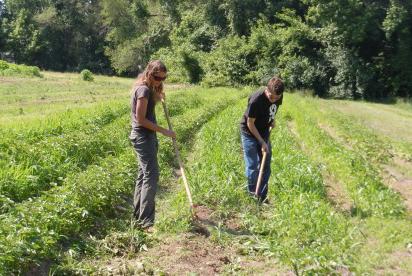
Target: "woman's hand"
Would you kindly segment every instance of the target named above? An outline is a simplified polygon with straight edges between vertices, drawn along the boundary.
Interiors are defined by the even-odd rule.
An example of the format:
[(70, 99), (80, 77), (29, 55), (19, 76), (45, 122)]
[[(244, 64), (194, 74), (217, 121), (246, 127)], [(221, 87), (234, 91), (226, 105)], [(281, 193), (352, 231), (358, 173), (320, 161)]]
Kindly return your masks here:
[(160, 132), (164, 135), (171, 138), (175, 139), (176, 137), (176, 133), (173, 131), (168, 129), (164, 129)]
[(164, 101), (165, 99), (165, 93), (163, 92), (159, 92), (161, 93), (156, 93), (156, 101)]

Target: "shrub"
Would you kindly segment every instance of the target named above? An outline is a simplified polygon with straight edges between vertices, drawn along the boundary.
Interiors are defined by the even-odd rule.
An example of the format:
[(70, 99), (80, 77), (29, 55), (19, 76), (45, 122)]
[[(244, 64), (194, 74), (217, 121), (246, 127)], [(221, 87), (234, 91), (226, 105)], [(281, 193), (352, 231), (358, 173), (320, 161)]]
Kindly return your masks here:
[(203, 74), (203, 70), (200, 63), (201, 57), (201, 52), (196, 52), (191, 44), (186, 43), (172, 48), (163, 48), (153, 55), (151, 59), (159, 59), (163, 61), (168, 69), (168, 81), (182, 83), (180, 82), (198, 83), (202, 78)]
[(208, 86), (222, 86), (245, 84), (250, 83), (250, 72), (255, 71), (256, 59), (255, 60), (256, 55), (255, 50), (247, 43), (247, 39), (245, 37), (233, 36), (229, 36), (220, 40), (217, 48), (210, 53), (203, 56), (203, 68), (205, 75), (202, 83)]
[(0, 71), (1, 71), (5, 70), (9, 68), (9, 64), (6, 62), (2, 60), (0, 60)]
[(40, 70), (37, 66), (33, 66), (21, 65), (5, 62), (7, 61), (0, 60), (0, 76), (16, 76), (31, 77), (35, 76), (36, 77), (42, 77)]
[(94, 79), (93, 73), (89, 70), (87, 69), (83, 69), (85, 70), (82, 70), (80, 74), (82, 79), (82, 80), (87, 81), (93, 81)]

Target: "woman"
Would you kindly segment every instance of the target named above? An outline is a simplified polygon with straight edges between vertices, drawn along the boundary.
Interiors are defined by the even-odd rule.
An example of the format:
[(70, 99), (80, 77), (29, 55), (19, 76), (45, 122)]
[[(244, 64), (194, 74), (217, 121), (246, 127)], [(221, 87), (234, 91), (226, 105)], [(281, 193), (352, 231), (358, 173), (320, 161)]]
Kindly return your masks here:
[(155, 196), (159, 178), (159, 168), (157, 159), (158, 145), (156, 131), (168, 137), (175, 138), (176, 136), (173, 131), (158, 126), (156, 121), (155, 108), (156, 103), (164, 98), (163, 83), (167, 75), (167, 70), (164, 64), (158, 60), (149, 62), (143, 73), (139, 75), (135, 84), (132, 90), (131, 101), (131, 116), (132, 128), (130, 137), (138, 158), (138, 172), (134, 195), (134, 216), (137, 220), (141, 228), (150, 232), (154, 223), (155, 215)]

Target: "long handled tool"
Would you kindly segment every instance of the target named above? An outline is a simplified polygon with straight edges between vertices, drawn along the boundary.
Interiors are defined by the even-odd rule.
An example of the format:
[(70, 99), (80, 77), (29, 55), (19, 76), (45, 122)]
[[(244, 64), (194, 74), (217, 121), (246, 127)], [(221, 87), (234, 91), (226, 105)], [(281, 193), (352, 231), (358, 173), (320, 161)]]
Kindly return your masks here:
[[(263, 173), (266, 160), (267, 154), (266, 152), (263, 152), (263, 155), (260, 167), (258, 178), (256, 186), (255, 194), (258, 198), (259, 196), (259, 191), (261, 183), (263, 177)], [(269, 129), (269, 136), (270, 138), (270, 134), (273, 128), (271, 126)]]
[(263, 175), (264, 167), (266, 161), (267, 153), (265, 152), (263, 152), (262, 162), (261, 163), (258, 178), (255, 193), (256, 196), (259, 197), (259, 191)]
[[(193, 214), (194, 207), (190, 190), (187, 179), (185, 174), (182, 160), (181, 160), (179, 151), (177, 145), (176, 139), (174, 137), (173, 140), (173, 144), (175, 152), (176, 157), (178, 161), (180, 167), (180, 171), (182, 176), (185, 187), (189, 202), (192, 212)], [(173, 130), (169, 116), (168, 110), (165, 102), (162, 98), (162, 103), (166, 118), (168, 124), (169, 130), (173, 131)]]

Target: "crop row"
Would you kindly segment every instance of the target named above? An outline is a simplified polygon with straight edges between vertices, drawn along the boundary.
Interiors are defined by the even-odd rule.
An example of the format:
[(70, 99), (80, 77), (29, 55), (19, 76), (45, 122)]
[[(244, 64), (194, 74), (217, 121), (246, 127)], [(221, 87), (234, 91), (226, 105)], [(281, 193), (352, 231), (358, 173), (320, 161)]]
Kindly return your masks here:
[[(44, 140), (31, 146), (27, 145), (19, 149), (19, 154), (15, 156), (15, 160), (10, 160), (6, 167), (2, 168), (0, 172), (0, 194), (15, 202), (20, 202), (30, 197), (38, 196), (44, 191), (53, 186), (60, 185), (63, 183), (67, 175), (79, 172), (83, 170), (88, 166), (107, 156), (107, 155), (117, 153), (127, 145), (127, 140), (125, 139), (126, 127), (129, 117), (124, 116), (101, 128), (95, 126), (84, 132), (73, 132), (66, 135), (55, 136)], [(7, 208), (7, 204), (2, 206), (3, 210)]]
[[(56, 136), (47, 137), (34, 144), (28, 143), (20, 143), (18, 148), (14, 148), (13, 152), (4, 159), (3, 167), (0, 180), (1, 208), (3, 213), (15, 202), (19, 202), (28, 198), (35, 196), (55, 185), (60, 185), (68, 174), (79, 172), (108, 154), (116, 152), (127, 143), (126, 135), (127, 131), (122, 127), (127, 125), (128, 116), (124, 116), (108, 125), (93, 124), (79, 130)], [(225, 105), (224, 95), (205, 95), (198, 93), (179, 93), (170, 99), (170, 115), (178, 115), (186, 109), (195, 109), (194, 114), (198, 113), (201, 104), (210, 104), (214, 98), (222, 98), (219, 102)], [(201, 117), (197, 121), (202, 121)]]
[(189, 167), (189, 177), (196, 203), (209, 206), (218, 216), (225, 218), (236, 218), (241, 226), (250, 234), (248, 239), (243, 238), (241, 242), (247, 255), (257, 251), (264, 255), (277, 257), (297, 273), (326, 273), (340, 270), (351, 264), (356, 236), (356, 232), (343, 215), (335, 212), (327, 200), (324, 185), (319, 168), (313, 165), (299, 149), (296, 142), (290, 133), (284, 118), (278, 118), (277, 126), (272, 132), (271, 140), (273, 149), (271, 178), (269, 184), (269, 198), (272, 203), (267, 207), (258, 205), (246, 193), (243, 161), (239, 135), (238, 121), (246, 105), (243, 100), (235, 106), (231, 107), (209, 122), (199, 133), (195, 149), (194, 164)]
[(125, 114), (129, 111), (129, 107), (124, 105), (124, 101), (114, 101), (106, 104), (100, 104), (92, 108), (84, 109), (69, 109), (60, 114), (53, 115), (41, 120), (39, 119), (29, 124), (25, 121), (21, 122), (16, 122), (12, 125), (5, 127), (0, 130), (0, 149), (1, 159), (5, 158), (9, 155), (13, 155), (19, 148), (21, 144), (32, 144), (52, 136), (56, 136), (69, 133), (75, 131), (84, 131), (93, 126), (101, 127), (110, 123), (117, 118)]
[[(71, 175), (65, 180), (62, 186), (55, 187), (39, 197), (16, 205), (9, 213), (1, 215), (0, 236), (0, 274), (19, 273), (26, 271), (29, 266), (46, 259), (55, 260), (58, 256), (63, 242), (69, 242), (70, 238), (89, 231), (95, 225), (98, 220), (114, 214), (114, 206), (122, 203), (120, 195), (125, 194), (130, 195), (133, 187), (134, 176), (136, 168), (136, 161), (132, 149), (113, 157), (108, 157), (97, 165), (90, 166), (83, 172)], [(234, 91), (227, 91), (225, 95), (211, 94), (210, 97), (220, 98), (197, 110), (195, 115), (190, 111), (174, 118), (174, 124), (178, 137), (188, 141), (190, 134), (204, 123), (221, 108), (240, 95)], [(165, 139), (161, 139), (162, 152), (170, 150)], [(163, 163), (162, 156), (159, 156), (161, 168), (171, 165)]]
[[(319, 127), (318, 120), (316, 116), (316, 106), (295, 95), (290, 95), (289, 99), (286, 103), (285, 108), (293, 119), (295, 123), (299, 137), (305, 145), (309, 154), (314, 161), (323, 164), (333, 176), (346, 186), (354, 205), (352, 212), (361, 216), (372, 216), (397, 217), (404, 214), (404, 207), (399, 195), (388, 188), (384, 185), (377, 169), (368, 160), (368, 154), (365, 155), (363, 150), (347, 148), (332, 137), (324, 130)], [(294, 104), (288, 104), (290, 102)]]

